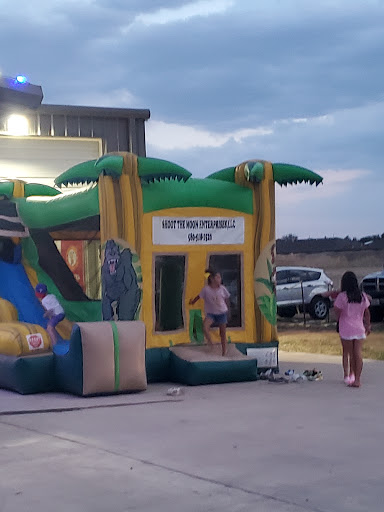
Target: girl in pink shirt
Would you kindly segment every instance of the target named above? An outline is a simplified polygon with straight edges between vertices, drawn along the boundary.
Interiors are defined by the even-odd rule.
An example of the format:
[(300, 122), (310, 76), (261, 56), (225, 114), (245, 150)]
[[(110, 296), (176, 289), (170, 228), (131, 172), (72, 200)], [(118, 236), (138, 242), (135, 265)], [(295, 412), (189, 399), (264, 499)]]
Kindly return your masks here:
[(370, 317), (369, 308), (370, 302), (366, 294), (361, 292), (358, 283), (356, 276), (353, 272), (347, 272), (342, 276), (341, 285), (341, 291), (338, 295), (334, 303), (334, 309), (339, 321), (339, 333), (343, 349), (343, 354), (342, 358), (344, 373), (344, 381), (348, 386), (355, 387), (360, 387), (360, 378), (363, 366), (362, 353), (362, 347), (363, 341), (370, 332)]
[(190, 306), (196, 303), (200, 298), (204, 300), (205, 306), (205, 317), (203, 323), (203, 330), (209, 346), (212, 346), (212, 340), (210, 334), (210, 329), (213, 323), (219, 326), (222, 350), (222, 355), (225, 356), (226, 352), (226, 333), (228, 306), (228, 300), (230, 296), (229, 291), (222, 285), (221, 274), (210, 269), (205, 272), (208, 272), (208, 283), (195, 298), (190, 300)]

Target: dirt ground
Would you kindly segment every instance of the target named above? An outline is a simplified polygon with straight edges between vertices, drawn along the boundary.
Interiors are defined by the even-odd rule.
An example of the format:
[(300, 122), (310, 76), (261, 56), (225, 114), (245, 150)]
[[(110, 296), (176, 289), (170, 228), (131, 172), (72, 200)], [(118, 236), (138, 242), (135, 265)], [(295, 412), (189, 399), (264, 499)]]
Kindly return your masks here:
[[(333, 355), (341, 355), (341, 348), (339, 336), (336, 330), (336, 323), (331, 317), (329, 322), (313, 320), (307, 317), (305, 325), (303, 315), (298, 315), (292, 319), (278, 320), (279, 346), (280, 350), (291, 352), (298, 352), (315, 353)], [(384, 360), (384, 322), (372, 324), (372, 332), (367, 338), (364, 343), (363, 350), (363, 357), (371, 359)]]

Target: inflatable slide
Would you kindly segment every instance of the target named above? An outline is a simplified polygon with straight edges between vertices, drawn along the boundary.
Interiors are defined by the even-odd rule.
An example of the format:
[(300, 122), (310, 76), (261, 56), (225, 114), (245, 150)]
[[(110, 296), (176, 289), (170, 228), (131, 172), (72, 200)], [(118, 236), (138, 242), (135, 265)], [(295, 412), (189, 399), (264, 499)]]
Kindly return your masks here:
[[(41, 268), (41, 262), (52, 276), (57, 272), (62, 277), (55, 280), (71, 298), (84, 299), (85, 307), (79, 300), (75, 317), (87, 316), (87, 307), (91, 302), (75, 284), (73, 276), (60, 257), (54, 244), (41, 247), (41, 236), (36, 237), (35, 250), (39, 258), (34, 263), (35, 269), (31, 268), (26, 259), (27, 254), (33, 254), (30, 237), (23, 250), (19, 240), (15, 240), (2, 224), (1, 215), (9, 209), (7, 201), (0, 201), (0, 298), (0, 387), (24, 394), (53, 391), (62, 391), (84, 396), (139, 391), (145, 390), (147, 385), (145, 367), (145, 327), (143, 322), (72, 322), (67, 319), (59, 324), (58, 329), (63, 336), (53, 348), (46, 329), (47, 323), (42, 305), (35, 294), (34, 286), (37, 282), (39, 273), (51, 286), (69, 310), (76, 309), (76, 301), (66, 301), (59, 289), (51, 283), (50, 277)], [(14, 229), (14, 222), (9, 226)]]
[(41, 325), (45, 329), (47, 325), (47, 320), (44, 316), (44, 310), (36, 296), (23, 265), (20, 263), (8, 263), (0, 260), (0, 297), (8, 301), (14, 305), (18, 314), (18, 321)]

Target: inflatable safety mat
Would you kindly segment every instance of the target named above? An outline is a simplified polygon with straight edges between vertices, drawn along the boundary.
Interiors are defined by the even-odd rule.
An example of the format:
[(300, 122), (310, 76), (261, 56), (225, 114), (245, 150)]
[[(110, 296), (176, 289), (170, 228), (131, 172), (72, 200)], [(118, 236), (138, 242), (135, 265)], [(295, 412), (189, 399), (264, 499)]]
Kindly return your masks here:
[(54, 362), (52, 353), (48, 354), (39, 354), (19, 357), (0, 355), (0, 388), (6, 389), (17, 392), (21, 394), (26, 394), (39, 393), (53, 391), (55, 387), (54, 378), (54, 371), (53, 366)]
[(12, 356), (17, 356), (40, 353), (49, 351), (51, 348), (51, 342), (48, 333), (41, 326), (33, 324), (21, 322), (7, 322), (5, 323), (0, 323), (0, 354)]
[(172, 381), (188, 385), (198, 385), (248, 381), (257, 380), (257, 360), (246, 356), (239, 351), (235, 345), (229, 344), (227, 350), (226, 356), (221, 356), (221, 346), (215, 345), (211, 348), (207, 346), (178, 346), (170, 348), (170, 377)]

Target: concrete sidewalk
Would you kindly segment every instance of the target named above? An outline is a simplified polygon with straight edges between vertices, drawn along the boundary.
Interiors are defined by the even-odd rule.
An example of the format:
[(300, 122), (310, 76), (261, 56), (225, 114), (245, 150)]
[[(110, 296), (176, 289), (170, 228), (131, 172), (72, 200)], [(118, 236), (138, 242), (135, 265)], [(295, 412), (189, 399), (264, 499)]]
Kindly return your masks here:
[[(52, 394), (24, 397), (0, 391), (0, 409), (9, 413), (0, 417), (1, 453), (0, 512), (47, 511), (128, 511), (230, 511), (287, 512), (310, 511), (332, 512), (381, 511), (384, 497), (383, 474), (384, 438), (382, 396), (384, 363), (373, 361), (365, 362), (362, 389), (348, 389), (342, 384), (340, 357), (280, 353), (281, 369), (293, 368), (299, 371), (315, 367), (323, 371), (325, 381), (284, 384), (257, 382), (186, 388), (183, 397), (170, 398), (166, 396), (167, 385), (153, 385), (143, 394), (92, 399), (94, 408), (83, 409), (78, 406), (91, 400)], [(65, 412), (45, 412), (14, 414), (23, 410), (54, 409), (60, 404), (62, 408), (78, 409)]]

